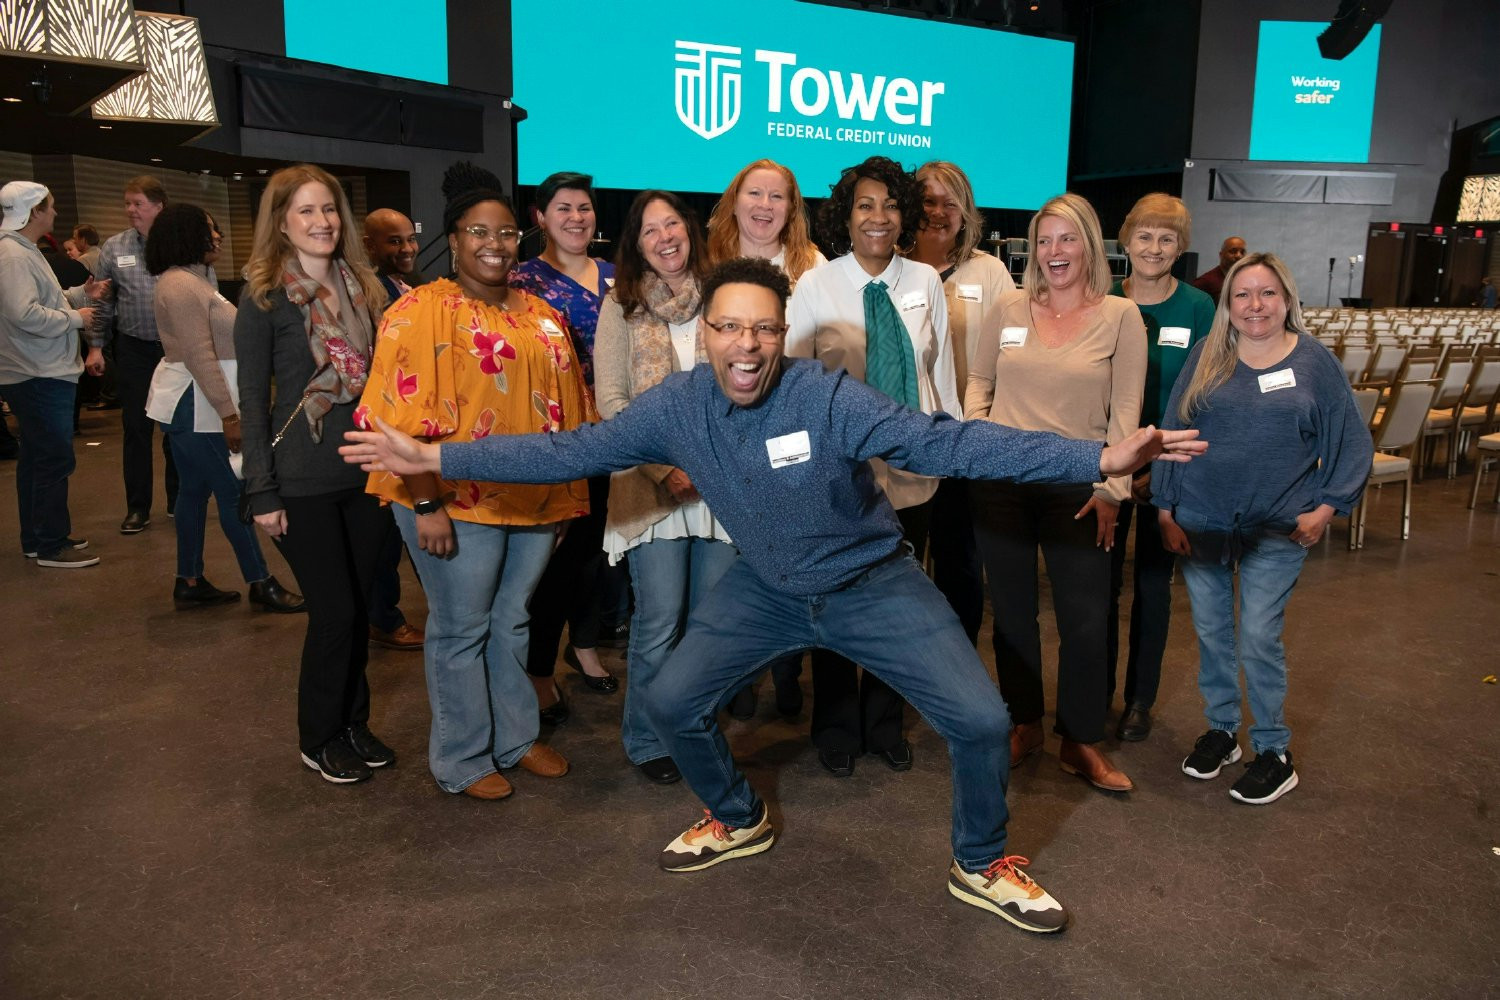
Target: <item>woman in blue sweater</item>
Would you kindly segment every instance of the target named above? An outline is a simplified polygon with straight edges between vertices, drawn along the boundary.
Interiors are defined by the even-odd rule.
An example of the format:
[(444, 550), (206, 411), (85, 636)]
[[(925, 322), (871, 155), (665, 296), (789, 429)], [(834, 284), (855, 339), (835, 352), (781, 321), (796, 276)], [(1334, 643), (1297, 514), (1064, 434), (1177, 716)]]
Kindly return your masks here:
[[(1272, 253), (1246, 256), (1230, 270), (1209, 337), (1193, 350), (1176, 384), (1162, 421), (1163, 429), (1194, 427), (1213, 446), (1191, 466), (1157, 461), (1152, 472), (1153, 496), (1165, 545), (1180, 557), (1200, 647), (1199, 682), (1209, 726), (1181, 767), (1188, 776), (1208, 780), (1242, 756), (1236, 735), (1240, 721), (1239, 664), (1243, 664), (1254, 723), (1249, 734), (1256, 757), (1229, 792), (1238, 802), (1268, 804), (1296, 786), (1298, 780), (1288, 748), (1290, 732), (1282, 713), (1288, 679), (1281, 633), (1285, 608), (1310, 547), (1320, 540), (1334, 514), (1347, 515), (1361, 495), (1371, 467), (1373, 446), (1339, 362), (1305, 331), (1294, 281), (1284, 263)], [(1235, 625), (1234, 580), (1237, 570), (1240, 581), (1238, 633)]]

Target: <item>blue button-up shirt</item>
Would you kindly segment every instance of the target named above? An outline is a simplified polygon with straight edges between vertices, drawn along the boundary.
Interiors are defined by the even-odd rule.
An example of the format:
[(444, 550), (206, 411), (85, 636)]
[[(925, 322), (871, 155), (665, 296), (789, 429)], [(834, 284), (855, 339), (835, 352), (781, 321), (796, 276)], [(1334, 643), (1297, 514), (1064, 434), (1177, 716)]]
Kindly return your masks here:
[(101, 249), (96, 277), (113, 281), (112, 295), (105, 299), (94, 302), (95, 311), (94, 324), (86, 333), (90, 347), (101, 347), (109, 340), (114, 330), (143, 341), (159, 342), (154, 309), (155, 277), (147, 270), (145, 258), (145, 239), (133, 227), (106, 239)]
[(756, 407), (739, 407), (724, 397), (708, 364), (668, 377), (612, 419), (567, 433), (488, 437), (477, 442), (440, 446), (443, 478), (528, 483), (568, 481), (646, 463), (671, 464), (683, 469), (737, 544), (744, 559), (771, 588), (793, 595), (806, 596), (838, 590), (900, 549), (903, 533), (894, 511), (876, 484), (868, 459), (881, 458), (898, 467), (928, 475), (1027, 482), (1090, 483), (1099, 480), (1102, 442), (1074, 441), (1044, 432), (1025, 432), (986, 421), (960, 422), (943, 413), (930, 415), (909, 410), (840, 370), (825, 372), (818, 361), (786, 361), (779, 382)]

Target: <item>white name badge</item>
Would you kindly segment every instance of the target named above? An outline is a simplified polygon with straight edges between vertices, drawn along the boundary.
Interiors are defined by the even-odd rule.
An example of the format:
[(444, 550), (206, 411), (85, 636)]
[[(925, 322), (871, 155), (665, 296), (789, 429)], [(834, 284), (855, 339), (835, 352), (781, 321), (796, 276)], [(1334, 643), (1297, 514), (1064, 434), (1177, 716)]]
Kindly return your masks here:
[(1191, 334), (1190, 329), (1181, 327), (1162, 327), (1159, 332), (1158, 345), (1186, 349), (1189, 345)]
[(917, 290), (906, 293), (899, 299), (899, 309), (903, 312), (921, 308), (926, 308), (928, 304), (924, 291)]
[(122, 255), (115, 260), (118, 267), (132, 267), (137, 265), (137, 255)]
[(1027, 342), (1028, 328), (1021, 326), (1015, 327), (1004, 327), (1001, 332), (1000, 339), (1000, 348), (1021, 347)]
[(1296, 383), (1294, 371), (1290, 368), (1260, 375), (1258, 379), (1261, 393), (1266, 393), (1286, 388), (1295, 387)]
[(982, 285), (976, 284), (959, 284), (957, 287), (957, 295), (960, 301), (982, 302)]
[(607, 288), (613, 289), (615, 286), (615, 279), (612, 277), (607, 277), (604, 279)]
[(542, 318), (538, 324), (544, 332), (553, 336), (561, 336), (562, 332), (555, 322), (549, 318)]
[(810, 457), (810, 439), (806, 430), (766, 440), (766, 445), (772, 468), (778, 468), (807, 461)]

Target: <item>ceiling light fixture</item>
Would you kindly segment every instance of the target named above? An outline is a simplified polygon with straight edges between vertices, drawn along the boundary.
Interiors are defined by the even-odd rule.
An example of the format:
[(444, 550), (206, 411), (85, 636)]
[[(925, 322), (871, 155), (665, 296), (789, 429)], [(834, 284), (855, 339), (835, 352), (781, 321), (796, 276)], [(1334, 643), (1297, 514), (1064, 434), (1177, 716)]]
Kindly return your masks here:
[(5, 103), (22, 103), (22, 98), (10, 96), (2, 98)]

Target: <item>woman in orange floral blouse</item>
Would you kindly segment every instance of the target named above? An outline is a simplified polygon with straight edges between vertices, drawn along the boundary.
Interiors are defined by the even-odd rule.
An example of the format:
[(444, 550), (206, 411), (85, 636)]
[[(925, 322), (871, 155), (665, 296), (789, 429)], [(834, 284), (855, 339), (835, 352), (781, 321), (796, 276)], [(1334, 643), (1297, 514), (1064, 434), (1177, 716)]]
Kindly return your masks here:
[[(432, 474), (402, 477), (378, 472), (370, 475), (368, 490), (390, 504), (426, 590), (429, 606), (424, 655), (432, 719), (428, 754), (432, 772), (443, 790), (483, 799), (506, 798), (513, 790), (502, 771), (516, 766), (545, 777), (562, 776), (568, 764), (559, 753), (536, 741), (539, 725), (536, 693), (526, 674), (528, 603), (567, 521), (588, 512), (588, 484), (522, 485), (442, 479)], [(491, 435), (568, 430), (597, 418), (562, 316), (548, 304), (507, 284), (516, 256), (519, 227), (494, 175), (467, 164), (456, 164), (445, 177), (445, 224), (456, 274), (409, 291), (386, 312), (357, 420), (368, 425), (371, 417), (431, 441), (471, 441)]]

